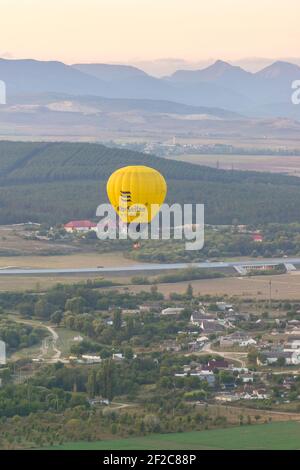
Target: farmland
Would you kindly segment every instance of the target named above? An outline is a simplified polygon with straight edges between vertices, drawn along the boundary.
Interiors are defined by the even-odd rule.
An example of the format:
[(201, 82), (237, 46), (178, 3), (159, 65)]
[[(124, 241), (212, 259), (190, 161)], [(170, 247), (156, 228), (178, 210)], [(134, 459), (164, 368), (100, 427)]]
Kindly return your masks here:
[(260, 449), (277, 450), (292, 450), (300, 449), (300, 423), (296, 422), (291, 422), (279, 423), (274, 423), (259, 425), (255, 425), (197, 432), (152, 435), (144, 437), (115, 440), (92, 442), (87, 442), (67, 443), (61, 446), (55, 447), (52, 449), (71, 450), (145, 450), (151, 449), (160, 450), (175, 449), (196, 450), (227, 450), (231, 449), (240, 450), (256, 450)]
[[(191, 281), (195, 294), (206, 295), (234, 296), (240, 298), (255, 298), (263, 300), (269, 299), (270, 292), (269, 287), (270, 279), (272, 282), (272, 298), (277, 299), (298, 300), (300, 297), (300, 276), (297, 271), (292, 274), (286, 274), (275, 276), (236, 277), (228, 277), (216, 279), (205, 279)], [(160, 292), (167, 296), (172, 292), (182, 293), (186, 291), (189, 282), (179, 282), (174, 285), (165, 283), (158, 286)], [(150, 286), (128, 286), (129, 290), (133, 292), (137, 292), (141, 290), (150, 290)]]
[(227, 170), (236, 169), (234, 170), (251, 171), (257, 171), (277, 173), (284, 173), (295, 176), (300, 176), (300, 156), (261, 155), (239, 155), (205, 154), (185, 154), (181, 155), (170, 157), (174, 160), (200, 165), (203, 165), (215, 168), (218, 166), (220, 169)]

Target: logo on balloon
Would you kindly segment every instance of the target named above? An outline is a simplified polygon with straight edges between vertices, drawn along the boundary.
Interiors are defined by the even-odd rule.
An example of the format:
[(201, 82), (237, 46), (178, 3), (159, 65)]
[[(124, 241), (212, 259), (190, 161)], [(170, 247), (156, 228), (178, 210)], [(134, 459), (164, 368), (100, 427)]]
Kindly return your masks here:
[(199, 250), (203, 248), (204, 242), (204, 204), (174, 204), (170, 206), (164, 202), (167, 192), (167, 185), (163, 176), (156, 170), (147, 166), (137, 165), (120, 168), (111, 175), (107, 183), (107, 193), (111, 204), (101, 204), (97, 209), (96, 215), (102, 218), (97, 226), (97, 235), (100, 240), (111, 239), (151, 239), (155, 240), (182, 239), (186, 240), (185, 246), (186, 250)]

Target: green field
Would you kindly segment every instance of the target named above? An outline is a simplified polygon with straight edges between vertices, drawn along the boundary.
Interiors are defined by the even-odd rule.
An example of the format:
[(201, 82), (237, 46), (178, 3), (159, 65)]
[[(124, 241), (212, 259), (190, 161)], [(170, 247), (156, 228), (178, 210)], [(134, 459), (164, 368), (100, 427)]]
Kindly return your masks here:
[(240, 449), (251, 450), (267, 449), (270, 450), (300, 450), (300, 423), (296, 422), (277, 422), (275, 423), (238, 427), (198, 432), (192, 432), (168, 434), (157, 434), (144, 437), (115, 440), (88, 442), (78, 442), (70, 443), (50, 448), (53, 450), (151, 450), (197, 450), (213, 449), (218, 450)]

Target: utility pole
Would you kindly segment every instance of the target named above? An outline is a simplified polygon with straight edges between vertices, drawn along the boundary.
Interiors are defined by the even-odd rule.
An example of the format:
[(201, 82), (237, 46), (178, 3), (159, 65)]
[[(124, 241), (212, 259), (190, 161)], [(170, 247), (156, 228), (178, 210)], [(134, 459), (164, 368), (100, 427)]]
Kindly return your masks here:
[(272, 298), (272, 282), (273, 281), (269, 280), (269, 309), (271, 312)]

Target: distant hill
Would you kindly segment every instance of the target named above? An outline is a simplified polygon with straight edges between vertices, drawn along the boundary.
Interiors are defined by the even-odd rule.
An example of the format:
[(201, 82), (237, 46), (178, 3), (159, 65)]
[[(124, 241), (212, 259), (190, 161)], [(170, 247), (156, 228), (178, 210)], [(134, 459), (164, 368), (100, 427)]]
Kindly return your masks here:
[(123, 79), (129, 79), (139, 77), (145, 77), (149, 76), (144, 72), (136, 67), (124, 65), (104, 64), (74, 64), (72, 67), (83, 72), (91, 75), (108, 82), (115, 81), (119, 81)]
[[(33, 105), (37, 107), (48, 107), (49, 110), (54, 109), (53, 103), (61, 103), (61, 107), (56, 107), (64, 112), (64, 103), (66, 111), (68, 106), (71, 102), (75, 107), (77, 104), (79, 112), (81, 105), (83, 110), (89, 108), (91, 111), (100, 113), (105, 112), (116, 112), (139, 111), (147, 113), (158, 113), (186, 115), (202, 115), (213, 116), (227, 119), (242, 118), (239, 114), (225, 109), (212, 107), (188, 105), (171, 101), (163, 100), (139, 99), (117, 98), (107, 98), (89, 95), (74, 95), (63, 93), (41, 93), (37, 94), (25, 94), (11, 97), (11, 106), (2, 107), (2, 110), (17, 111), (19, 106), (21, 111), (23, 106), (28, 108)], [(37, 109), (31, 107), (32, 112)]]
[(11, 95), (30, 93), (55, 92), (81, 94), (86, 94), (88, 89), (90, 94), (101, 94), (105, 89), (106, 84), (102, 81), (62, 63), (57, 61), (18, 60), (14, 60), (0, 59), (0, 79), (5, 81), (7, 89), (8, 101)]
[(62, 223), (69, 219), (86, 218), (94, 218), (97, 205), (107, 200), (106, 191), (106, 181), (110, 174), (119, 167), (131, 164), (144, 164), (156, 168), (164, 174), (168, 184), (168, 202), (205, 203), (206, 223), (229, 224), (235, 221), (239, 223), (287, 222), (298, 221), (300, 217), (299, 199), (300, 195), (300, 182), (298, 178), (275, 174), (219, 170), (165, 159), (132, 151), (108, 148), (102, 145), (92, 144), (2, 142), (0, 144), (0, 224), (33, 221), (53, 223)]
[(200, 70), (179, 70), (170, 76), (162, 78), (155, 78), (135, 67), (123, 65), (105, 64), (75, 64), (71, 66), (55, 61), (19, 60), (0, 59), (0, 80), (4, 80), (7, 86), (8, 102), (12, 99), (13, 95), (44, 93), (65, 93), (78, 96), (100, 96), (104, 98), (154, 100), (174, 102), (188, 105), (221, 108), (249, 116), (296, 117), (300, 120), (300, 109), (293, 109), (288, 106), (282, 106), (282, 113), (275, 104), (281, 103), (286, 105), (291, 103), (291, 84), (293, 80), (300, 79), (300, 67), (286, 62), (279, 61), (255, 73), (248, 72), (241, 68), (220, 60), (209, 66)]
[(216, 82), (219, 81), (224, 81), (228, 82), (229, 80), (240, 81), (250, 79), (252, 78), (253, 74), (244, 70), (240, 67), (236, 66), (233, 66), (226, 62), (219, 60), (213, 64), (203, 69), (194, 71), (190, 70), (179, 70), (169, 77), (170, 80), (180, 82), (187, 82), (212, 81)]
[[(194, 71), (188, 71), (182, 70), (176, 72), (166, 79), (172, 82), (179, 83), (198, 83), (199, 86), (203, 82), (217, 84), (231, 91), (234, 90), (242, 95), (244, 99), (241, 103), (243, 107), (246, 97), (249, 101), (243, 109), (246, 114), (256, 115), (287, 116), (292, 117), (296, 112), (299, 117), (300, 115), (297, 110), (284, 106), (281, 110), (274, 106), (274, 103), (291, 104), (291, 85), (293, 81), (300, 78), (300, 66), (281, 61), (276, 62), (255, 73), (248, 72), (237, 66), (233, 66), (223, 61), (218, 60), (213, 64), (206, 68)], [(234, 102), (230, 108), (230, 102), (224, 106), (230, 109), (239, 109)], [(256, 113), (260, 106), (260, 112)]]

